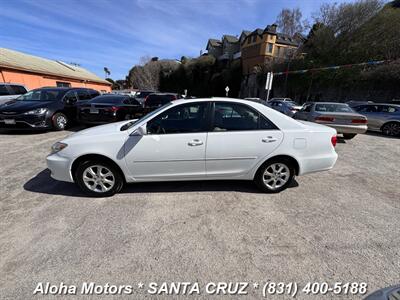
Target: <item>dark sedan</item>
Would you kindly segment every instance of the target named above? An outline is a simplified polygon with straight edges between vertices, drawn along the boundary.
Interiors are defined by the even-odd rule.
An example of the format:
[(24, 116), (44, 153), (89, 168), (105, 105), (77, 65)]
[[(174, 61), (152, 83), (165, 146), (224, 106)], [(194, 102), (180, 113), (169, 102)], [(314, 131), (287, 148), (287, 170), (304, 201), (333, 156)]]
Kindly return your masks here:
[(65, 129), (67, 125), (75, 121), (77, 110), (77, 104), (87, 101), (100, 94), (93, 89), (79, 88), (39, 88), (31, 91), (15, 99), (4, 104), (0, 105), (0, 128), (11, 129), (50, 129), (61, 130)]
[(137, 100), (129, 96), (125, 95), (108, 94), (106, 95), (99, 96), (79, 106), (78, 111), (78, 122), (85, 124), (102, 124), (138, 118), (143, 115), (143, 107)]

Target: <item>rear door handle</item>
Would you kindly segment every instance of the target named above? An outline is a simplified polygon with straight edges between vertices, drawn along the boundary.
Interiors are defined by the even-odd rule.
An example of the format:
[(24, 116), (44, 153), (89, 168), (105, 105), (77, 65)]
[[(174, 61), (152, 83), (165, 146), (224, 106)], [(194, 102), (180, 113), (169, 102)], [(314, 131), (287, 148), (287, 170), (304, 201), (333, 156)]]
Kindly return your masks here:
[(273, 136), (268, 136), (267, 138), (263, 138), (262, 141), (262, 142), (267, 143), (269, 143), (277, 141), (277, 139), (272, 137)]
[(199, 146), (203, 144), (203, 142), (197, 139), (195, 139), (189, 142), (188, 143), (189, 146)]

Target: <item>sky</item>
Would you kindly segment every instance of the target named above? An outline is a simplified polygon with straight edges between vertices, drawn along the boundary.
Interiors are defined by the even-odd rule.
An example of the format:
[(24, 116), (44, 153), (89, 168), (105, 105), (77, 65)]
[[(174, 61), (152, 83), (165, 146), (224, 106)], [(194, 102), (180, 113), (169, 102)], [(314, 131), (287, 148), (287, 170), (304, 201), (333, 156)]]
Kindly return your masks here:
[(7, 48), (50, 59), (59, 60), (69, 63), (76, 63), (104, 78), (103, 68), (107, 67), (111, 72), (111, 79), (124, 79), (131, 67), (139, 62), (141, 57), (146, 56), (173, 59), (179, 59), (183, 56), (195, 57), (204, 52), (209, 38), (221, 38), (223, 34), (240, 35), (242, 30), (253, 30), (273, 23), (282, 8), (301, 8), (304, 17), (311, 18), (312, 13), (318, 10), (321, 4), (335, 1), (327, 0), (198, 0), (0, 0), (0, 48)]

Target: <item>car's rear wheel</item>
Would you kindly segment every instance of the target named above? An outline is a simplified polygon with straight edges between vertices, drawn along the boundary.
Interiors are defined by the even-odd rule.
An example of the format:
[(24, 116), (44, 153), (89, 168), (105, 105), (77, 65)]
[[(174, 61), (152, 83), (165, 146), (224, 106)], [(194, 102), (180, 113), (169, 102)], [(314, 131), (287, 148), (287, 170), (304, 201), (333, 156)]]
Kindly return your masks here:
[(347, 140), (353, 139), (356, 135), (357, 134), (352, 134), (344, 133), (343, 136), (344, 139)]
[(291, 183), (295, 175), (295, 169), (293, 165), (289, 160), (283, 159), (274, 159), (269, 161), (268, 161), (261, 166), (257, 172), (254, 180), (257, 186), (263, 191), (269, 193), (277, 193), (282, 191), (286, 189)]
[(98, 197), (106, 197), (111, 196), (118, 192), (122, 189), (124, 182), (121, 174), (117, 168), (113, 165), (111, 163), (98, 161), (87, 161), (80, 164), (76, 170), (75, 177), (77, 183), (82, 190), (87, 194)]
[(400, 123), (396, 122), (391, 122), (384, 124), (382, 127), (382, 131), (385, 135), (392, 136), (399, 136), (400, 134)]
[(55, 113), (52, 117), (52, 124), (54, 129), (59, 131), (63, 130), (67, 127), (68, 123), (68, 119), (67, 116), (62, 113)]

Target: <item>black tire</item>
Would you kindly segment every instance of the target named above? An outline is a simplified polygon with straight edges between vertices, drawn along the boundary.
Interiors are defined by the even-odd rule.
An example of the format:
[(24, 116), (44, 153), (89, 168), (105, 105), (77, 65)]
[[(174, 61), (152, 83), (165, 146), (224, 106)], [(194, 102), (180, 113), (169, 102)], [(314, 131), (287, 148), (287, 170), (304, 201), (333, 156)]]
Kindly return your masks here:
[(69, 122), (67, 117), (65, 114), (58, 112), (53, 115), (51, 121), (52, 119), (52, 126), (54, 130), (61, 131), (63, 130), (68, 126)]
[[(283, 158), (279, 158), (277, 159), (273, 159), (269, 160), (262, 165), (258, 170), (254, 178), (254, 182), (261, 191), (268, 193), (278, 193), (286, 189), (292, 182), (295, 176), (295, 168), (293, 164), (290, 160)], [(274, 188), (271, 187), (272, 184), (267, 181), (271, 178), (272, 182), (276, 179), (278, 183), (278, 187)], [(286, 172), (278, 172), (279, 169), (275, 167), (278, 165), (284, 166)], [(270, 175), (266, 174), (266, 170), (273, 174), (273, 176), (268, 176)], [(288, 173), (284, 180), (282, 176), (284, 173)], [(283, 185), (279, 186), (279, 184), (285, 182)], [(275, 172), (271, 172), (274, 168), (275, 168)]]
[[(112, 164), (111, 163), (97, 160), (89, 160), (91, 161), (86, 161), (80, 164), (76, 170), (75, 175), (75, 180), (78, 185), (82, 191), (91, 196), (98, 197), (108, 197), (113, 195), (121, 191), (123, 187), (124, 183), (123, 177), (119, 169)], [(88, 170), (91, 167), (96, 175), (92, 175), (93, 181), (93, 185), (89, 184), (87, 178), (85, 184), (84, 175)], [(106, 176), (102, 177), (97, 171), (99, 168), (98, 166), (102, 167), (100, 173), (104, 174), (108, 174), (108, 170), (113, 176)], [(114, 180), (114, 183), (111, 187), (111, 184), (107, 182), (100, 183), (101, 180), (100, 177), (105, 178), (110, 181)], [(102, 191), (102, 183), (106, 188), (110, 189)], [(92, 189), (88, 187), (88, 185), (93, 187)]]
[(382, 131), (385, 135), (392, 136), (400, 136), (400, 123), (398, 122), (388, 122), (382, 126)]
[(357, 134), (352, 134), (344, 133), (343, 136), (344, 139), (347, 140), (353, 139), (356, 135)]

